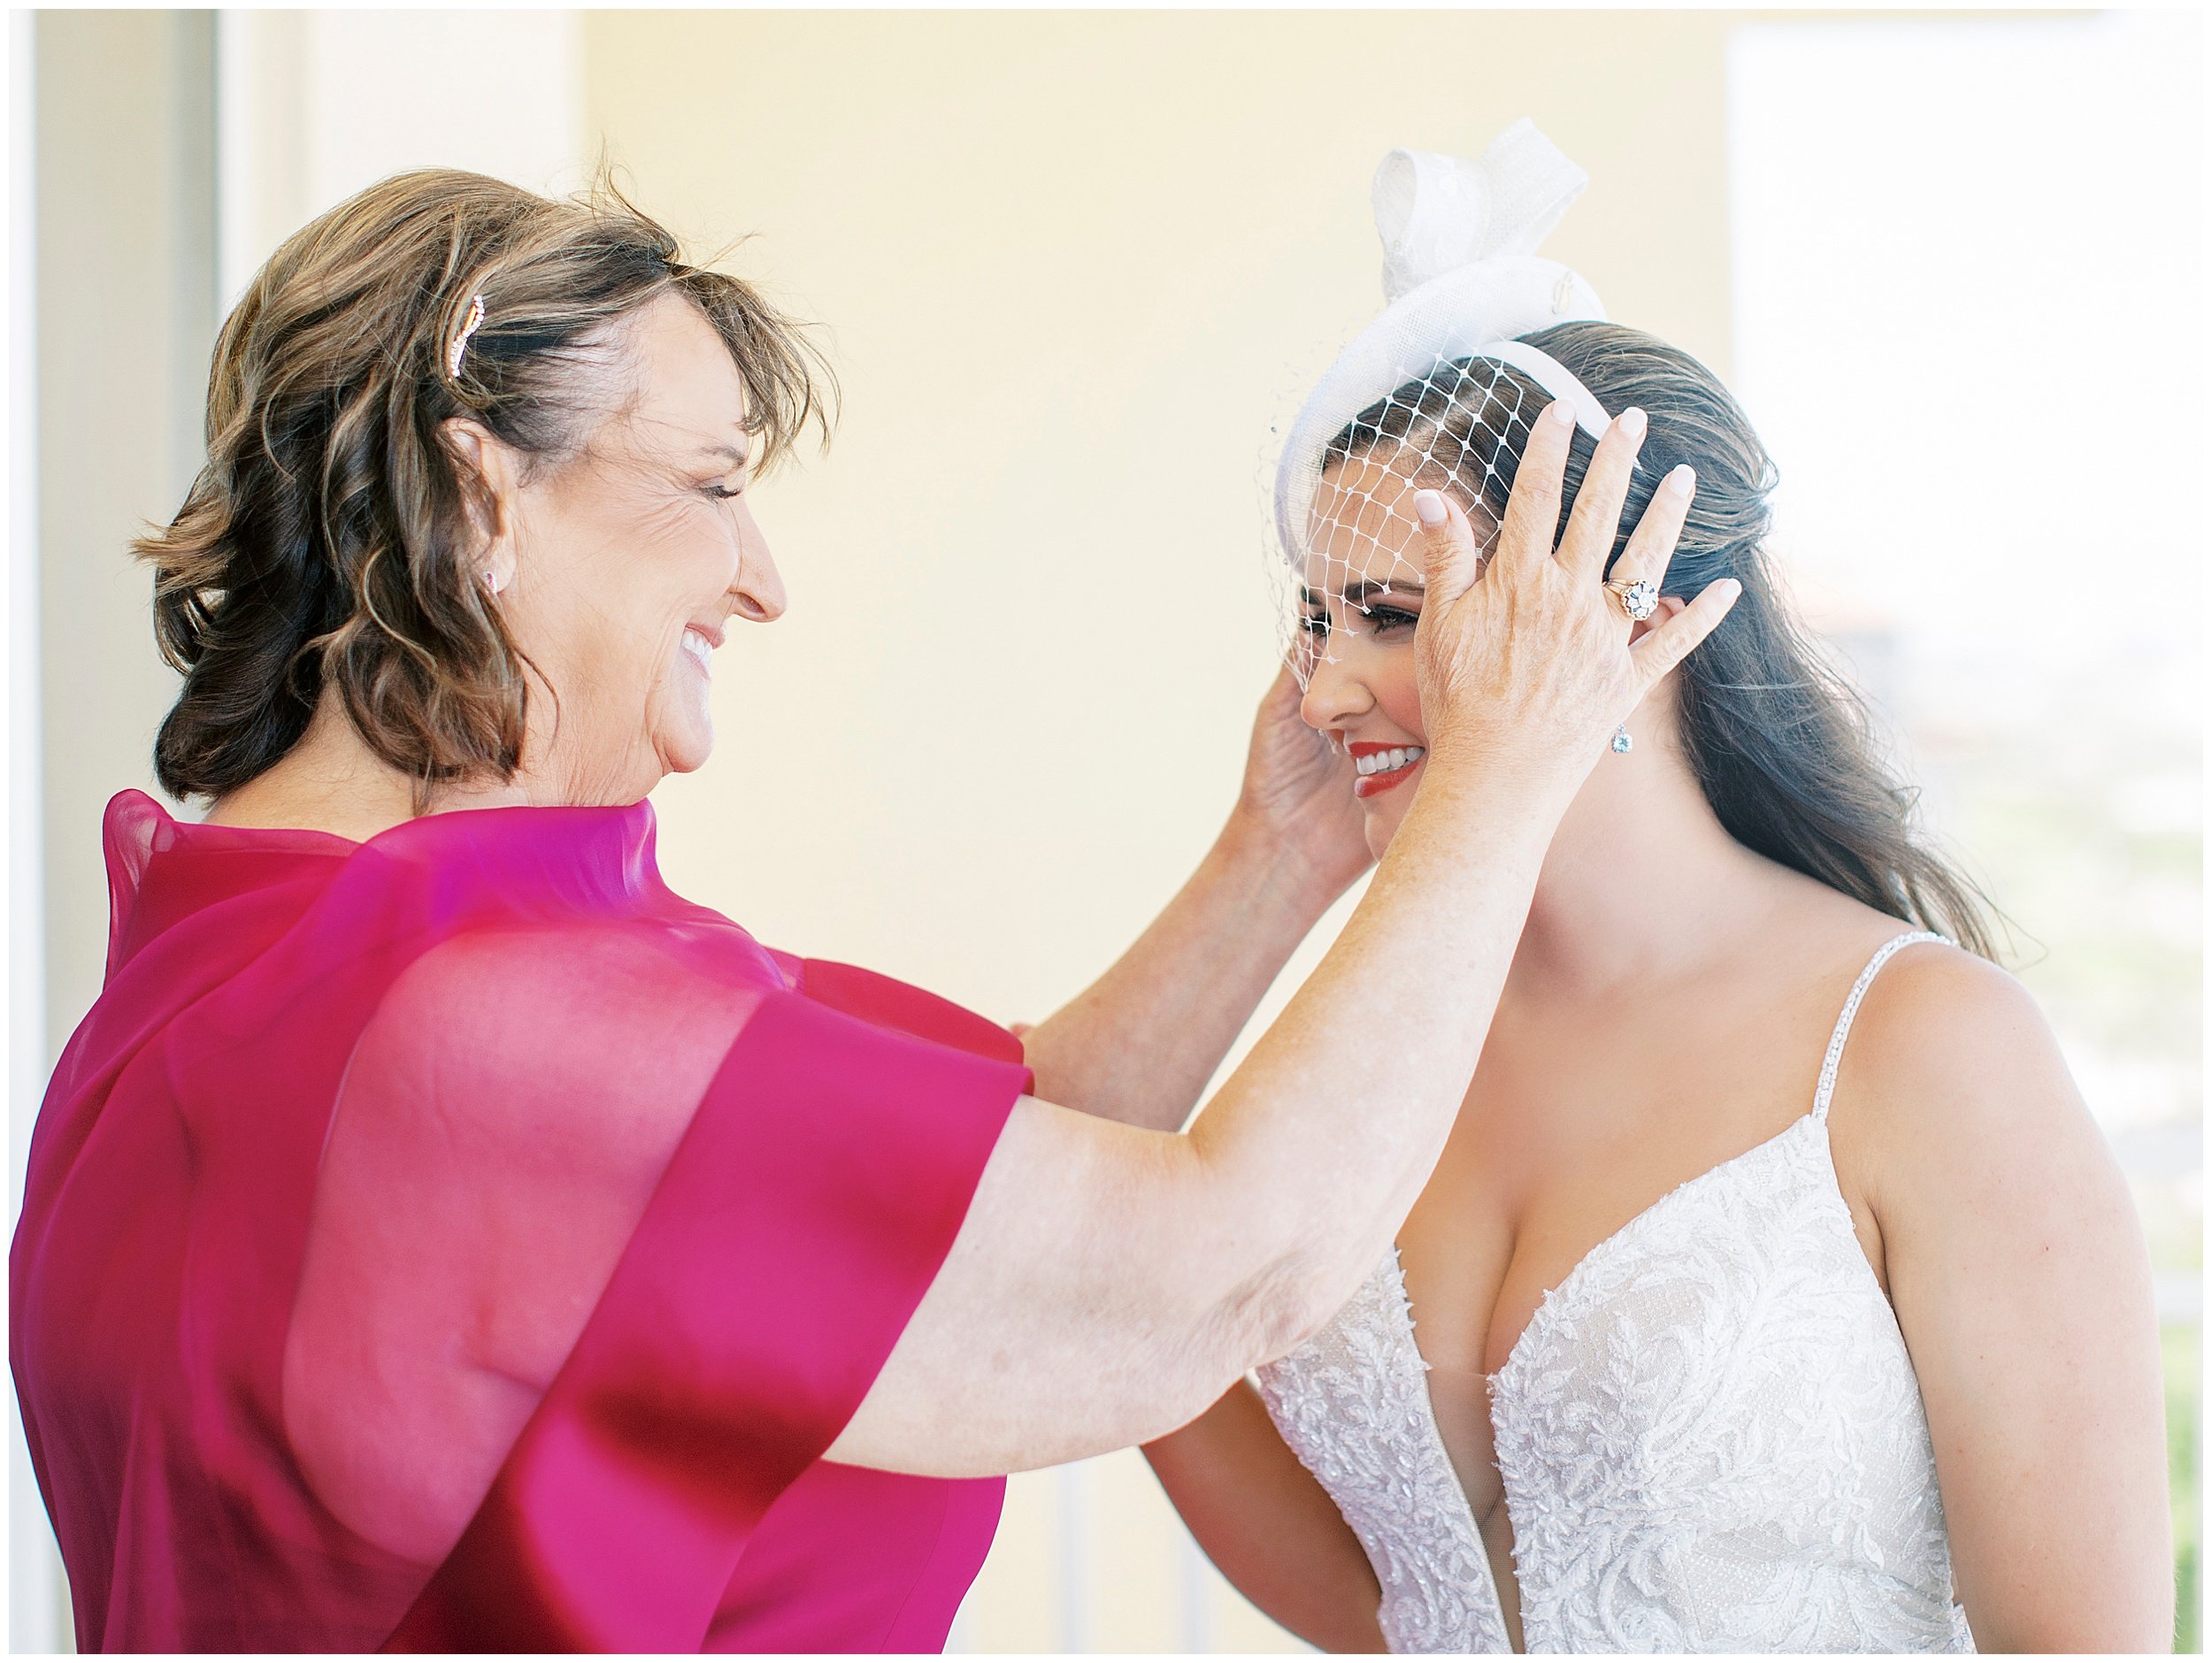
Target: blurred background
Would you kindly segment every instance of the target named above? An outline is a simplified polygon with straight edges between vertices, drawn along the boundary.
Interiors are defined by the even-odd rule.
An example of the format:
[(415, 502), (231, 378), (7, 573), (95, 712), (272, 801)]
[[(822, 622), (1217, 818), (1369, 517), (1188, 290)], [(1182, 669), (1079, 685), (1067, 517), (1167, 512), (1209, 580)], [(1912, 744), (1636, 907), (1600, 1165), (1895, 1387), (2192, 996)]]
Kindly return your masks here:
[[(1041, 1018), (1102, 968), (1176, 888), (1226, 815), (1275, 636), (1261, 573), (1259, 473), (1270, 423), (1381, 302), (1367, 181), (1391, 146), (1472, 154), (1528, 114), (1593, 180), (1546, 249), (1586, 274), (1613, 314), (1701, 355), (1735, 385), (1782, 468), (1778, 546), (1808, 617), (1870, 689), (1943, 838), (2014, 921), (2009, 964), (2041, 1000), (2131, 1181), (2154, 1253), (2167, 1348), (2182, 1650), (2198, 1644), (2200, 1506), (2204, 39), (2195, 12), (401, 12), (17, 11), (10, 15), (8, 709), (12, 1198), (47, 1069), (98, 989), (106, 923), (97, 820), (113, 792), (151, 786), (150, 737), (173, 694), (126, 540), (173, 513), (198, 464), (206, 362), (219, 317), (277, 241), (353, 190), (404, 166), (457, 165), (561, 192), (607, 161), (637, 203), (820, 327), (846, 391), (834, 449), (768, 481), (756, 499), (794, 598), (777, 629), (741, 633), (717, 671), (717, 759), (656, 793), (669, 880), (780, 946), (872, 965), (1007, 1020)], [(1212, 1574), (1133, 1452), (1014, 1479), (998, 1543), (953, 1636), (970, 1651), (1267, 1651), (1294, 1646)], [(66, 1591), (11, 1414), (12, 1648), (68, 1644)], [(1340, 907), (1286, 973), (1263, 1020), (1326, 945)]]

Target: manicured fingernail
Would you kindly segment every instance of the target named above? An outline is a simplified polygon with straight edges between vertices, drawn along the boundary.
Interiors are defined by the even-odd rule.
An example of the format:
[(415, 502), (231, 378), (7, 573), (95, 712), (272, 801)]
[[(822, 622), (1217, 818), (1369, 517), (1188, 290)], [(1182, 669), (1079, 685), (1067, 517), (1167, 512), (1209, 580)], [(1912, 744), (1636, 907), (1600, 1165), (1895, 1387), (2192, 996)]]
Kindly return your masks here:
[(1682, 464), (1671, 470), (1664, 481), (1665, 488), (1674, 495), (1686, 497), (1694, 491), (1696, 479), (1694, 469), (1689, 464)]
[(1630, 438), (1641, 437), (1647, 426), (1646, 412), (1638, 408), (1631, 408), (1621, 414), (1616, 420), (1615, 426), (1624, 436)]
[(1546, 411), (1547, 418), (1563, 426), (1572, 427), (1576, 421), (1575, 412), (1567, 401), (1563, 399), (1555, 402)]
[(1444, 525), (1448, 517), (1441, 495), (1434, 490), (1424, 489), (1415, 492), (1412, 501), (1415, 517), (1425, 528), (1433, 530)]

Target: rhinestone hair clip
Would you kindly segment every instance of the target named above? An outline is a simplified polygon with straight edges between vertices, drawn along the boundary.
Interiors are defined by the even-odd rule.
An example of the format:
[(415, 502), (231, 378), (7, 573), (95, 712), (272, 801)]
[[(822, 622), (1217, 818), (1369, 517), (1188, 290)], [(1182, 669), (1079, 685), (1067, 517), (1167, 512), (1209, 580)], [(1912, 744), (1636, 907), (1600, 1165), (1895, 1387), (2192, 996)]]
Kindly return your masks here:
[(448, 363), (449, 379), (457, 379), (464, 354), (471, 337), (485, 320), (486, 310), (482, 295), (472, 295), (467, 318), (449, 351)]

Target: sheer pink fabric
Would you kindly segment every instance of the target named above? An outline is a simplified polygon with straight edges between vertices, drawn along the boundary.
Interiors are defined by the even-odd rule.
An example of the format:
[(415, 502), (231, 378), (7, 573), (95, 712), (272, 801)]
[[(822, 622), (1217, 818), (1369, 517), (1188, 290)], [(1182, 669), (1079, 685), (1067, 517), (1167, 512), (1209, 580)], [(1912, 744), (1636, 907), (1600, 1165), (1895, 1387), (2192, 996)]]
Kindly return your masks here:
[(1013, 1037), (945, 1001), (864, 971), (768, 953), (736, 925), (668, 892), (654, 867), (651, 809), (483, 810), (425, 817), (359, 845), (321, 834), (190, 826), (126, 792), (106, 819), (114, 912), (105, 991), (63, 1055), (38, 1123), (12, 1262), (12, 1359), (35, 1465), (67, 1561), (81, 1647), (137, 1650), (936, 1650), (991, 1540), (1003, 1486), (862, 1472), (819, 1459), (857, 1405), (949, 1249), (1025, 1073)]

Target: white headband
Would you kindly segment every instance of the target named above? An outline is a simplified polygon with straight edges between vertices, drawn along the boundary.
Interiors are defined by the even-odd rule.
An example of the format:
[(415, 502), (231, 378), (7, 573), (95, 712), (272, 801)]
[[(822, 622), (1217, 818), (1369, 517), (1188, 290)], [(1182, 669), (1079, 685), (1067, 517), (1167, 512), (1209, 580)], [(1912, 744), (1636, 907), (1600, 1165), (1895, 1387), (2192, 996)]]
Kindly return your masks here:
[(1555, 400), (1565, 400), (1575, 411), (1578, 425), (1594, 440), (1601, 439), (1612, 418), (1592, 393), (1570, 370), (1538, 349), (1522, 341), (1509, 340), (1494, 342), (1481, 348), (1471, 356), (1502, 363), (1525, 374)]
[(1574, 410), (1578, 425), (1594, 439), (1610, 424), (1604, 408), (1565, 366), (1517, 338), (1564, 321), (1603, 320), (1606, 310), (1593, 288), (1571, 269), (1534, 253), (1586, 184), (1587, 176), (1524, 118), (1511, 126), (1476, 160), (1401, 149), (1386, 156), (1375, 175), (1371, 200), (1384, 252), (1385, 310), (1341, 353), (1302, 407), (1278, 462), (1273, 503), (1282, 548), (1297, 548), (1326, 445), (1357, 415), (1407, 383), (1425, 379), (1437, 364), (1476, 356), (1507, 364)]

